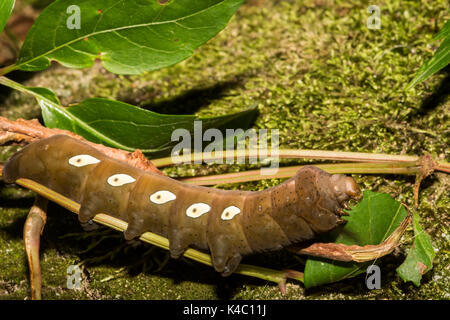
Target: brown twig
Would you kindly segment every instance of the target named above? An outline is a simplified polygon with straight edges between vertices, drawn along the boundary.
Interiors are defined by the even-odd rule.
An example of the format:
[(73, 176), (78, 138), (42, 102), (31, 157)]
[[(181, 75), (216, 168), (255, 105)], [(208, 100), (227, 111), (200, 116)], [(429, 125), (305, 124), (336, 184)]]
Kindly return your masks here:
[(164, 174), (154, 166), (151, 161), (147, 160), (139, 149), (132, 153), (118, 149), (107, 147), (103, 145), (90, 142), (78, 135), (69, 131), (58, 129), (47, 128), (43, 126), (36, 120), (29, 120), (19, 119), (15, 121), (12, 121), (4, 117), (0, 117), (0, 133), (6, 134), (7, 139), (11, 142), (14, 141), (18, 143), (29, 143), (41, 139), (60, 134), (67, 135), (82, 141), (94, 147), (106, 155), (129, 164), (140, 169), (160, 174)]
[(32, 142), (32, 138), (26, 135), (18, 133), (0, 131), (0, 146), (2, 146), (10, 144), (15, 144), (22, 145), (27, 144)]

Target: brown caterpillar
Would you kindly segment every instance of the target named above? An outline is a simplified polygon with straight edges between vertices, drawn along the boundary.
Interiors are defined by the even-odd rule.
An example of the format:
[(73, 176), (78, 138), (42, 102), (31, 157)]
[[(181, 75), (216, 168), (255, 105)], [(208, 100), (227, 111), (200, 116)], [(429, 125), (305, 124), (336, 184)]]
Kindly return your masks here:
[(277, 186), (259, 192), (243, 191), (230, 191), (187, 185), (168, 177), (143, 171), (107, 156), (92, 147), (73, 138), (63, 135), (57, 135), (28, 145), (18, 152), (4, 165), (3, 174), (4, 181), (11, 184), (20, 178), (27, 178), (45, 186), (80, 204), (79, 220), (83, 226), (88, 227), (97, 213), (105, 213), (128, 222), (128, 227), (124, 234), (127, 240), (135, 239), (147, 231), (169, 238), (171, 257), (178, 258), (190, 246), (211, 252), (214, 268), (225, 276), (229, 275), (239, 266), (242, 256), (255, 252), (279, 249), (294, 243), (308, 240), (337, 226), (350, 198), (360, 198), (361, 192), (353, 178), (338, 174), (331, 175), (313, 166), (306, 166), (299, 170), (295, 176)]

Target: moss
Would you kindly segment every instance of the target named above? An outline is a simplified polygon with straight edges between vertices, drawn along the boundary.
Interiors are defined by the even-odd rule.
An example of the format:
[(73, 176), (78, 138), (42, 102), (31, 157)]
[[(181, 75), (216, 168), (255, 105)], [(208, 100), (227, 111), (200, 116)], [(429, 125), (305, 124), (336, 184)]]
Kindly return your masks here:
[[(441, 72), (406, 93), (404, 88), (420, 65), (432, 56), (438, 44), (429, 41), (449, 17), (447, 2), (442, 0), (412, 1), (378, 1), (381, 11), (381, 30), (369, 30), (366, 25), (368, 3), (350, 4), (346, 1), (309, 0), (305, 1), (260, 1), (242, 6), (224, 31), (196, 51), (192, 57), (177, 65), (141, 76), (118, 76), (105, 72), (99, 65), (87, 70), (71, 70), (56, 65), (26, 81), (26, 85), (47, 87), (54, 90), (66, 105), (96, 96), (117, 99), (162, 113), (193, 113), (203, 116), (224, 114), (239, 111), (257, 102), (260, 113), (254, 124), (254, 128), (279, 128), (281, 147), (407, 154), (431, 153), (434, 157), (449, 160), (448, 138), (450, 102), (444, 88), (449, 84), (448, 72)], [(82, 252), (92, 244), (101, 239), (102, 235), (85, 236), (73, 215), (55, 206), (51, 207), (42, 245), (43, 295), (50, 299), (223, 299), (450, 299), (450, 253), (448, 175), (436, 173), (425, 180), (421, 188), (419, 210), (425, 230), (430, 234), (437, 252), (433, 270), (426, 274), (420, 287), (401, 281), (394, 269), (403, 262), (412, 240), (411, 230), (405, 237), (404, 243), (396, 252), (378, 262), (382, 272), (382, 289), (370, 291), (364, 286), (364, 275), (334, 284), (305, 291), (301, 284), (290, 282), (286, 296), (281, 296), (275, 284), (235, 275), (224, 280), (210, 268), (188, 261), (171, 261), (160, 270), (156, 259), (163, 260), (166, 253), (161, 250), (151, 253), (145, 268), (139, 258), (149, 247), (130, 250), (120, 249), (111, 258), (107, 254), (123, 244), (123, 240), (111, 237), (87, 253)], [(5, 299), (29, 297), (28, 278), (21, 237), (21, 230), (31, 199), (29, 193), (17, 193), (2, 187), (0, 211), (0, 298)], [(356, 180), (365, 188), (388, 193), (412, 207), (414, 177), (400, 176), (357, 176)], [(39, 116), (39, 108), (33, 99), (13, 91), (0, 107), (0, 114), (12, 119), (19, 117), (31, 118)], [(66, 269), (70, 265), (102, 256), (106, 258), (84, 265), (83, 290), (67, 290), (66, 285)], [(251, 263), (280, 268), (287, 266), (299, 269), (302, 264), (285, 253), (248, 258)], [(167, 169), (172, 176), (242, 170), (242, 166), (222, 166), (208, 167), (189, 166)], [(259, 190), (277, 184), (280, 180), (267, 180), (241, 185), (227, 185), (225, 188)], [(74, 233), (73, 237), (60, 238), (67, 233)]]

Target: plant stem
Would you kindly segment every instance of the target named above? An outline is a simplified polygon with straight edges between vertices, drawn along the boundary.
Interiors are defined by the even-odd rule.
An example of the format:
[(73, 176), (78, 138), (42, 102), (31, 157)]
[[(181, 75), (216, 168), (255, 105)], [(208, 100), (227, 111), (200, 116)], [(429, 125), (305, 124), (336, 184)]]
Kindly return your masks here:
[(152, 163), (158, 167), (163, 167), (175, 164), (192, 163), (197, 163), (218, 161), (224, 164), (226, 160), (237, 159), (261, 159), (278, 157), (282, 159), (290, 158), (291, 159), (299, 158), (308, 159), (319, 159), (345, 161), (366, 162), (374, 162), (378, 163), (393, 162), (412, 162), (420, 160), (418, 156), (395, 155), (371, 153), (349, 152), (314, 150), (279, 149), (277, 153), (265, 152), (255, 149), (251, 150), (241, 150), (235, 151), (217, 152), (213, 155), (210, 153), (193, 153), (189, 155), (176, 157), (176, 162), (170, 157), (156, 159), (152, 159)]
[(17, 66), (14, 63), (13, 65), (7, 66), (3, 68), (0, 68), (0, 76), (3, 76), (10, 72), (15, 70)]
[[(371, 163), (386, 163), (389, 165), (397, 165), (401, 163), (407, 163), (409, 167), (413, 163), (419, 166), (420, 157), (415, 155), (394, 155), (378, 153), (345, 152), (337, 151), (312, 150), (300, 149), (280, 149), (277, 153), (265, 152), (255, 149), (250, 150), (243, 150), (219, 152), (212, 154), (208, 152), (202, 153), (194, 153), (184, 156), (159, 158), (150, 160), (157, 167), (164, 167), (176, 164), (207, 163), (227, 163), (227, 161), (235, 160), (239, 159), (244, 160), (248, 163), (250, 159), (268, 159), (276, 157), (280, 159), (320, 159), (325, 160), (348, 161)], [(435, 161), (435, 170), (450, 173), (450, 163), (443, 161)], [(384, 172), (359, 172), (362, 173), (386, 173)], [(355, 172), (346, 172), (349, 173), (357, 173)]]
[(436, 165), (435, 170), (440, 171), (447, 172), (445, 173), (450, 173), (450, 163), (448, 163), (444, 161), (437, 161)]
[[(38, 95), (34, 92), (30, 90), (29, 90), (24, 86), (10, 79), (3, 76), (2, 75), (3, 70), (4, 70), (13, 66), (10, 66), (3, 69), (0, 69), (0, 84), (2, 84), (13, 89), (15, 89), (23, 93), (25, 93), (33, 96), (34, 97), (38, 97)], [(7, 71), (8, 72), (12, 70)]]
[(41, 300), (41, 286), (42, 282), (39, 251), (40, 243), (40, 239), (46, 220), (46, 213), (48, 201), (45, 197), (37, 196), (33, 205), (29, 212), (28, 216), (25, 223), (23, 235), (24, 243), (29, 266), (32, 298), (34, 300)]
[[(356, 174), (417, 174), (421, 168), (415, 162), (393, 163), (350, 163), (328, 164), (314, 164), (314, 166), (318, 167), (329, 173)], [(229, 183), (240, 183), (250, 181), (255, 181), (267, 179), (280, 179), (289, 178), (295, 175), (298, 170), (304, 166), (291, 166), (287, 167), (279, 168), (276, 174), (266, 175), (261, 173), (268, 169), (262, 169), (233, 173), (232, 173), (199, 177), (185, 178), (180, 179), (182, 182), (195, 185), (213, 185)]]

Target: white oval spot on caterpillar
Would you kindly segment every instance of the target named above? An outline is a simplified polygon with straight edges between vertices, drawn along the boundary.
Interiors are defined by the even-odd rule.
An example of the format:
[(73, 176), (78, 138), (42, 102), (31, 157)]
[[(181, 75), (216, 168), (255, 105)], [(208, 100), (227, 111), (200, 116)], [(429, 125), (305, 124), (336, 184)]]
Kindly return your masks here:
[(206, 213), (210, 211), (211, 207), (208, 204), (204, 203), (197, 203), (193, 204), (186, 209), (186, 215), (189, 217), (193, 218), (197, 218)]
[(123, 186), (121, 185), (132, 183), (136, 181), (134, 178), (129, 175), (125, 174), (117, 174), (110, 176), (107, 180), (108, 184), (115, 187), (118, 186)]
[(91, 164), (95, 164), (100, 162), (101, 161), (91, 155), (85, 154), (82, 154), (71, 157), (68, 161), (70, 165), (77, 167), (81, 167), (86, 166)]
[(241, 211), (238, 207), (234, 206), (230, 206), (226, 208), (225, 208), (221, 216), (221, 219), (224, 220), (230, 220), (234, 218), (234, 216), (235, 216), (241, 212)]
[(162, 191), (158, 191), (154, 193), (150, 196), (150, 201), (156, 204), (163, 204), (176, 199), (176, 195), (169, 191), (163, 190)]

